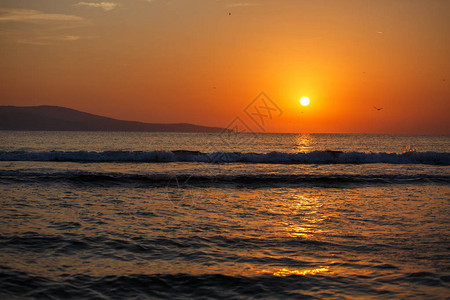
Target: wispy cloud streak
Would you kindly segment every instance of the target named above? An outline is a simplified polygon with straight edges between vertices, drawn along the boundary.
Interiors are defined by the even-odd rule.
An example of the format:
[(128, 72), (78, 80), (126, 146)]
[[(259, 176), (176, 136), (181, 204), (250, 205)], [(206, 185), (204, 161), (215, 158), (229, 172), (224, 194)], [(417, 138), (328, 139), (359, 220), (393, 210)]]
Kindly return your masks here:
[(80, 36), (68, 35), (62, 35), (60, 36), (46, 36), (31, 38), (26, 38), (17, 40), (17, 42), (24, 44), (41, 45), (51, 45), (55, 43), (56, 42), (65, 42), (76, 41), (82, 38)]
[(241, 2), (239, 3), (231, 3), (226, 6), (229, 7), (242, 7), (255, 6), (260, 5), (256, 3), (246, 2)]
[(100, 8), (106, 11), (109, 11), (115, 9), (118, 5), (117, 3), (109, 2), (85, 2), (83, 1), (76, 4), (78, 6), (85, 6), (95, 8)]
[(0, 9), (0, 22), (26, 22), (33, 23), (49, 21), (61, 21), (82, 22), (86, 20), (81, 17), (75, 15), (59, 14), (46, 13), (39, 11), (35, 10), (19, 9)]

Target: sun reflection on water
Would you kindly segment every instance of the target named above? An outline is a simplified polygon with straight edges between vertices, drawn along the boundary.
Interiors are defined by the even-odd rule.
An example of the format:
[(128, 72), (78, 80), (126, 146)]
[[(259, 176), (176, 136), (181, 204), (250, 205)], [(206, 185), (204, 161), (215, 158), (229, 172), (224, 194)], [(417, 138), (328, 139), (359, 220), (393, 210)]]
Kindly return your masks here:
[(317, 225), (326, 218), (320, 214), (320, 209), (322, 205), (316, 198), (312, 197), (307, 197), (303, 195), (294, 194), (292, 201), (288, 202), (288, 210), (290, 215), (295, 217), (284, 221), (281, 224), (284, 228), (288, 235), (292, 237), (296, 237), (309, 238), (310, 235), (320, 233), (321, 231)]
[(309, 152), (313, 150), (314, 139), (312, 135), (310, 134), (300, 134), (296, 136), (296, 140), (295, 142), (297, 150), (297, 152), (303, 152), (301, 153)]
[(314, 275), (320, 272), (326, 272), (330, 269), (327, 267), (318, 267), (320, 268), (310, 269), (305, 269), (301, 270), (295, 269), (281, 268), (281, 269), (269, 272), (265, 271), (265, 273), (270, 273), (275, 276), (280, 277), (284, 277), (294, 275), (301, 276), (310, 275)]

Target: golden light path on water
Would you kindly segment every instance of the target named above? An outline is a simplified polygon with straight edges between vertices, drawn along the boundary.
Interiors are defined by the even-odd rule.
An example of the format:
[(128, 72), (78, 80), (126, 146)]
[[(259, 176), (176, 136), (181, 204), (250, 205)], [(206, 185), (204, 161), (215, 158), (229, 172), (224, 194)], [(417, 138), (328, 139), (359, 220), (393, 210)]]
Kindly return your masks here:
[(327, 267), (319, 267), (321, 268), (309, 269), (300, 270), (294, 269), (282, 268), (277, 271), (273, 272), (269, 272), (275, 276), (282, 277), (294, 275), (302, 276), (307, 275), (314, 275), (320, 272), (326, 272), (330, 269)]
[(295, 138), (295, 143), (297, 152), (301, 153), (305, 153), (310, 151), (314, 149), (313, 144), (314, 146), (314, 137), (310, 134), (297, 134)]
[(291, 212), (301, 213), (303, 217), (301, 222), (291, 221), (284, 222), (280, 223), (284, 226), (284, 229), (287, 233), (288, 236), (295, 237), (300, 237), (306, 239), (310, 238), (310, 236), (315, 234), (319, 234), (323, 231), (317, 227), (317, 223), (322, 222), (325, 218), (324, 216), (320, 216), (319, 211), (322, 206), (314, 197), (307, 197), (300, 195), (294, 194), (292, 197), (294, 201), (292, 202), (291, 207)]

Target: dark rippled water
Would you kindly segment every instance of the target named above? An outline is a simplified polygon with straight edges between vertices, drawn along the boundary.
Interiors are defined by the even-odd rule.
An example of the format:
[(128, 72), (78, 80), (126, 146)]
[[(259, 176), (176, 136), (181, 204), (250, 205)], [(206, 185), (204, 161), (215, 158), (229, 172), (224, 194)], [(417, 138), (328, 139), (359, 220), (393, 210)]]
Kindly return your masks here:
[[(229, 149), (219, 143), (222, 137), (210, 134), (41, 133), (0, 132), (0, 255), (0, 299), (40, 298), (131, 299), (288, 298), (351, 299), (355, 298), (428, 299), (448, 299), (450, 295), (450, 271), (449, 248), (450, 201), (449, 137), (294, 135), (261, 135), (250, 144), (245, 134), (239, 135), (235, 148)], [(415, 151), (402, 152), (406, 146), (416, 146)]]

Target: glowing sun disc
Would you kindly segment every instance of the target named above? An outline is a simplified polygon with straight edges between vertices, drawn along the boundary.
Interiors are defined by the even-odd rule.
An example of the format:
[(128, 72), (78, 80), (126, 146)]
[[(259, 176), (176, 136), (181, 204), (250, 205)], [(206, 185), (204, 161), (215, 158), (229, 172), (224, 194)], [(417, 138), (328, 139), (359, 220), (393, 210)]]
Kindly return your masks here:
[(300, 100), (301, 105), (305, 106), (309, 105), (310, 101), (308, 97), (302, 97)]

